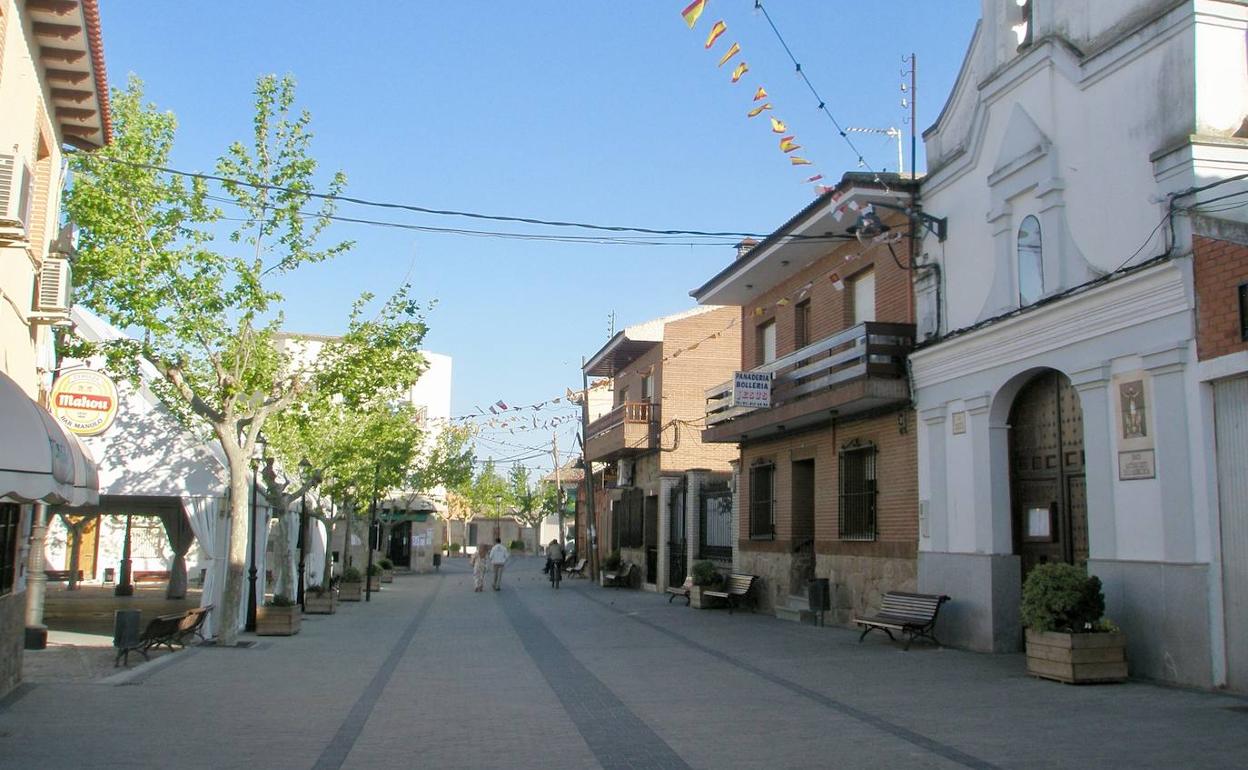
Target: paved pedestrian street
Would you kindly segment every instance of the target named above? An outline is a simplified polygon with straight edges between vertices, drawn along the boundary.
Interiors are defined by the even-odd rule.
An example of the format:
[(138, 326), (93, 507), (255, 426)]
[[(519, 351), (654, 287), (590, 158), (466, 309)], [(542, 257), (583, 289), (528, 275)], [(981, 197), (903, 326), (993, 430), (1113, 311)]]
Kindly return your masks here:
[(0, 768), (142, 767), (147, 768), (543, 768), (1028, 767), (1081, 766), (1242, 767), (1248, 747), (1248, 700), (1146, 684), (1076, 687), (1028, 678), (1021, 655), (986, 655), (917, 645), (907, 653), (878, 636), (859, 645), (853, 630), (799, 626), (759, 614), (692, 610), (651, 593), (603, 588), (571, 579), (556, 593), (543, 579), (537, 559), (513, 559), (500, 592), (473, 593), (466, 560), (450, 560), (437, 575), (401, 575), (369, 604), (344, 604), (335, 616), (305, 616), (302, 632), (293, 637), (249, 637), (250, 649), (191, 648), (103, 681), (23, 684), (0, 703)]

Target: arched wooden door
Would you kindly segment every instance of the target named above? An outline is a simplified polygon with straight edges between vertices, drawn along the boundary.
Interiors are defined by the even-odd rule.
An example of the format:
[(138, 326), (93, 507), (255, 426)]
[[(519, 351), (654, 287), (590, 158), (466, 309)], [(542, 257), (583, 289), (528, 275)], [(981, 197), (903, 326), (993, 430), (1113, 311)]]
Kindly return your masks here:
[(1051, 369), (1035, 377), (1017, 394), (1010, 415), (1010, 472), (1014, 549), (1021, 557), (1024, 578), (1037, 563), (1062, 562), (1084, 565), (1088, 557), (1087, 514), (1082, 410), (1078, 395), (1067, 377)]

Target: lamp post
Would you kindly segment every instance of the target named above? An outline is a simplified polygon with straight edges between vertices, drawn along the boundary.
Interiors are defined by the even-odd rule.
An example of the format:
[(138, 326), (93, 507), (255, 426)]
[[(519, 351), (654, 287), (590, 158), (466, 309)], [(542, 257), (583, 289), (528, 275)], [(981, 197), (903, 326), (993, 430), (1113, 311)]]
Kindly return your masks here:
[(305, 556), (307, 548), (307, 542), (308, 520), (306, 494), (307, 488), (310, 478), (311, 463), (304, 457), (299, 464), (301, 481), (300, 516), (298, 540), (299, 544), (299, 552), (297, 582), (297, 599), (302, 611), (306, 611), (305, 600)]
[(257, 443), (259, 450), (258, 456), (252, 458), (253, 477), (252, 481), (250, 509), (249, 556), (248, 585), (248, 601), (245, 626), (245, 632), (256, 632), (256, 617), (258, 600), (257, 591), (256, 533), (257, 529), (257, 504), (258, 470), (265, 451), (265, 444), (262, 436)]

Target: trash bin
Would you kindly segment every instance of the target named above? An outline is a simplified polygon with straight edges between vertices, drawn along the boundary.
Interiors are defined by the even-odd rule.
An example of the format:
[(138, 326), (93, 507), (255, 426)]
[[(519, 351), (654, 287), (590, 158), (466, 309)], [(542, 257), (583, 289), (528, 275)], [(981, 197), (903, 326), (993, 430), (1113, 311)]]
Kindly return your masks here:
[(830, 610), (830, 580), (826, 578), (817, 578), (810, 581), (808, 585), (808, 593), (809, 609), (813, 612), (822, 612)]
[(131, 646), (138, 642), (141, 611), (136, 609), (121, 609), (115, 611), (113, 645), (116, 649)]

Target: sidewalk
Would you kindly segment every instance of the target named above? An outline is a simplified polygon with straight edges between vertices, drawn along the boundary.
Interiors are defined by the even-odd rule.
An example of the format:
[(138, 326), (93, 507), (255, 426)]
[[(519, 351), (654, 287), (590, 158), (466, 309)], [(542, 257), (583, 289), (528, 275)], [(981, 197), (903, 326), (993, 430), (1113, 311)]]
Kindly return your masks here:
[(192, 648), (143, 667), (123, 686), (98, 682), (34, 683), (0, 702), (0, 768), (155, 767), (369, 768), (374, 767), (530, 768), (1039, 767), (1099, 765), (1241, 767), (1248, 748), (1248, 700), (1142, 684), (1075, 687), (1025, 677), (1020, 655), (983, 655), (917, 645), (907, 653), (879, 638), (859, 644), (852, 630), (799, 626), (756, 614), (690, 610), (654, 594), (600, 588), (585, 581), (566, 581), (557, 593), (543, 580), (538, 559), (513, 559), (500, 592), (473, 593), (467, 567), (451, 559), (440, 574), (400, 576), (369, 604), (345, 604), (335, 616), (307, 616), (297, 637), (259, 638), (250, 649)]

